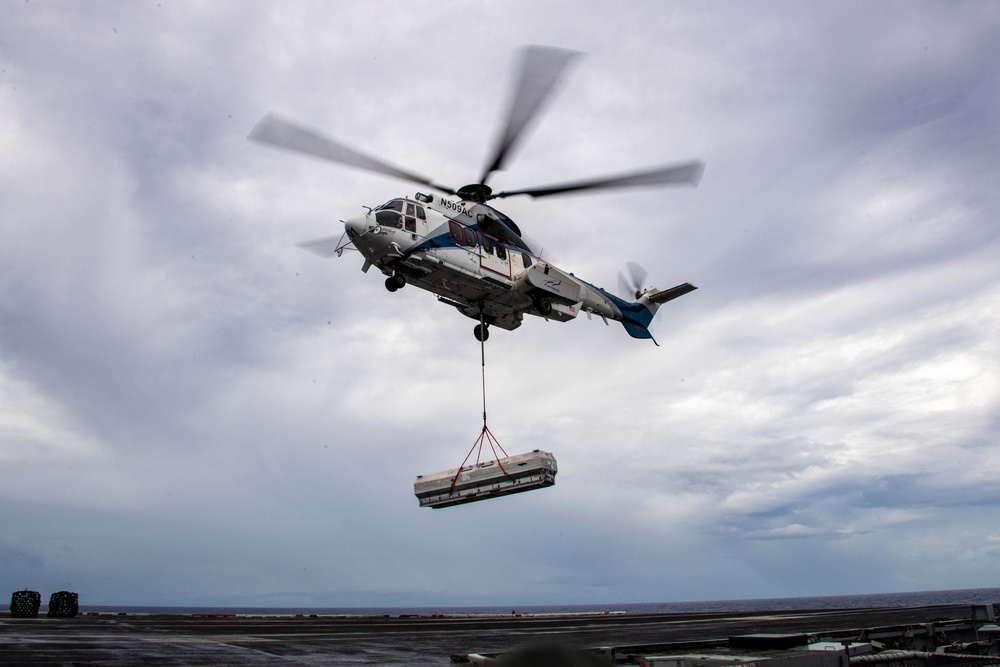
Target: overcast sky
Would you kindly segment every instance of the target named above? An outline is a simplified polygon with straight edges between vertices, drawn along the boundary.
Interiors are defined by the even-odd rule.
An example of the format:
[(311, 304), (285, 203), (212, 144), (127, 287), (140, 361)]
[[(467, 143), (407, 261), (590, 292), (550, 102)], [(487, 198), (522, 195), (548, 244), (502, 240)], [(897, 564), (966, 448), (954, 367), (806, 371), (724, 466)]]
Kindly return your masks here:
[[(618, 603), (872, 593), (997, 586), (1000, 552), (1000, 5), (990, 2), (635, 2), (49, 2), (10, 0), (0, 8), (0, 590), (78, 591), (84, 604), (345, 606)], [(626, 260), (641, 263), (659, 288), (690, 281), (701, 289), (662, 308), (652, 327), (661, 347), (585, 318), (565, 324), (530, 318), (513, 333), (494, 329), (486, 350), (490, 428), (509, 453), (550, 449), (560, 463), (556, 487), (438, 511), (419, 508), (411, 487), (416, 475), (458, 466), (481, 429), (480, 354), (470, 320), (413, 287), (391, 294), (355, 252), (323, 261), (294, 244), (343, 231), (339, 221), (414, 190), (412, 185), (267, 148), (245, 138), (266, 111), (277, 112), (454, 188), (478, 178), (506, 103), (519, 45), (544, 44), (580, 50), (555, 97), (493, 187), (519, 188), (691, 159), (708, 163), (700, 187), (501, 201), (501, 206), (556, 265), (611, 290)]]

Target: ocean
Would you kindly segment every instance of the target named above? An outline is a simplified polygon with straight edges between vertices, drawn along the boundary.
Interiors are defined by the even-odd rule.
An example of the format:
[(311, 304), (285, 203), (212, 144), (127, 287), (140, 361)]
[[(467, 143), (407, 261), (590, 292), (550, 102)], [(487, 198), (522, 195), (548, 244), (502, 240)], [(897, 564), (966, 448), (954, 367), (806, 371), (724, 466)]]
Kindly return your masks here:
[(850, 609), (878, 607), (900, 607), (965, 604), (987, 604), (1000, 603), (1000, 588), (979, 588), (975, 589), (807, 597), (643, 603), (502, 606), (424, 607), (252, 607), (174, 606), (88, 605), (81, 601), (80, 612), (123, 613), (276, 615), (367, 615), (390, 616), (413, 615), (504, 615), (515, 611), (522, 614), (565, 614), (613, 611), (629, 613), (679, 613), (725, 611), (760, 611)]

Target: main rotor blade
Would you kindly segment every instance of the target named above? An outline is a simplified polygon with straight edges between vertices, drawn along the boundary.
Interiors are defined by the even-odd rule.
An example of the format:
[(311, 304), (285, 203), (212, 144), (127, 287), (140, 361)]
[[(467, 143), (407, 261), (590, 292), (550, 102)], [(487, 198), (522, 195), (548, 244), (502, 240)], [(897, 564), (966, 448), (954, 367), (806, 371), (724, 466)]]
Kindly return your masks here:
[(343, 235), (339, 236), (332, 236), (324, 237), (302, 242), (296, 244), (297, 247), (323, 258), (329, 258), (337, 254), (340, 247), (340, 243), (343, 239)]
[(535, 197), (546, 196), (576, 191), (658, 185), (688, 184), (696, 186), (701, 179), (705, 166), (700, 160), (688, 163), (658, 168), (651, 170), (594, 179), (540, 187), (500, 192), (492, 195), (492, 199), (525, 194)]
[(270, 112), (260, 120), (250, 133), (248, 138), (260, 142), (342, 164), (398, 178), (430, 187), (448, 194), (456, 194), (453, 189), (435, 183), (423, 176), (402, 169), (347, 147), (312, 130), (283, 119)]
[(515, 89), (507, 115), (505, 128), (492, 152), (492, 159), (487, 165), (479, 182), (484, 184), (492, 172), (502, 169), (506, 159), (525, 128), (536, 115), (542, 104), (552, 91), (560, 75), (571, 60), (581, 54), (575, 51), (551, 47), (533, 45), (523, 48), (520, 78)]

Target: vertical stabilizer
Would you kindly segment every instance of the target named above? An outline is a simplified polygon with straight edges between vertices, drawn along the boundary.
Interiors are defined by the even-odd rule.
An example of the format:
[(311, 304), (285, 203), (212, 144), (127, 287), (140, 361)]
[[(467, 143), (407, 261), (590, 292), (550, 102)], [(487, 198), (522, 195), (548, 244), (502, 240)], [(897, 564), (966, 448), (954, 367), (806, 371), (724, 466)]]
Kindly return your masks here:
[(635, 302), (627, 303), (621, 307), (623, 317), (622, 324), (631, 337), (641, 339), (654, 339), (648, 328), (660, 305), (689, 293), (697, 288), (688, 282), (683, 284), (664, 290), (650, 288)]

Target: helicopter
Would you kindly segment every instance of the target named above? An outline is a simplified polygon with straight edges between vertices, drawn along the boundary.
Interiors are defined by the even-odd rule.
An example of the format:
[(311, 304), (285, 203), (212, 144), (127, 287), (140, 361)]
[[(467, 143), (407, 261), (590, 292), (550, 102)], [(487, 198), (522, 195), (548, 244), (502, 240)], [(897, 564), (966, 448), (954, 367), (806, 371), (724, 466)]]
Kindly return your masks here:
[(338, 255), (353, 247), (364, 257), (363, 273), (375, 266), (385, 277), (385, 288), (394, 293), (409, 284), (433, 293), (440, 302), (477, 321), (473, 333), (480, 343), (488, 339), (491, 325), (510, 331), (520, 327), (525, 314), (559, 322), (574, 320), (580, 313), (620, 322), (632, 338), (655, 340), (648, 328), (660, 305), (697, 289), (689, 282), (667, 289), (643, 286), (648, 273), (637, 264), (627, 263), (629, 275), (619, 274), (620, 288), (629, 298), (621, 298), (547, 262), (525, 240), (517, 223), (489, 203), (494, 199), (523, 195), (535, 198), (590, 190), (663, 185), (698, 185), (704, 170), (704, 162), (692, 161), (633, 172), (539, 187), (496, 192), (486, 183), (494, 172), (502, 170), (512, 151), (553, 90), (563, 71), (580, 52), (548, 46), (530, 46), (523, 48), (520, 73), (501, 132), (478, 181), (455, 189), (357, 150), (273, 113), (266, 114), (249, 133), (250, 140), (418, 184), (431, 191), (395, 198), (344, 221), (345, 233), (304, 243), (299, 246), (324, 257)]

